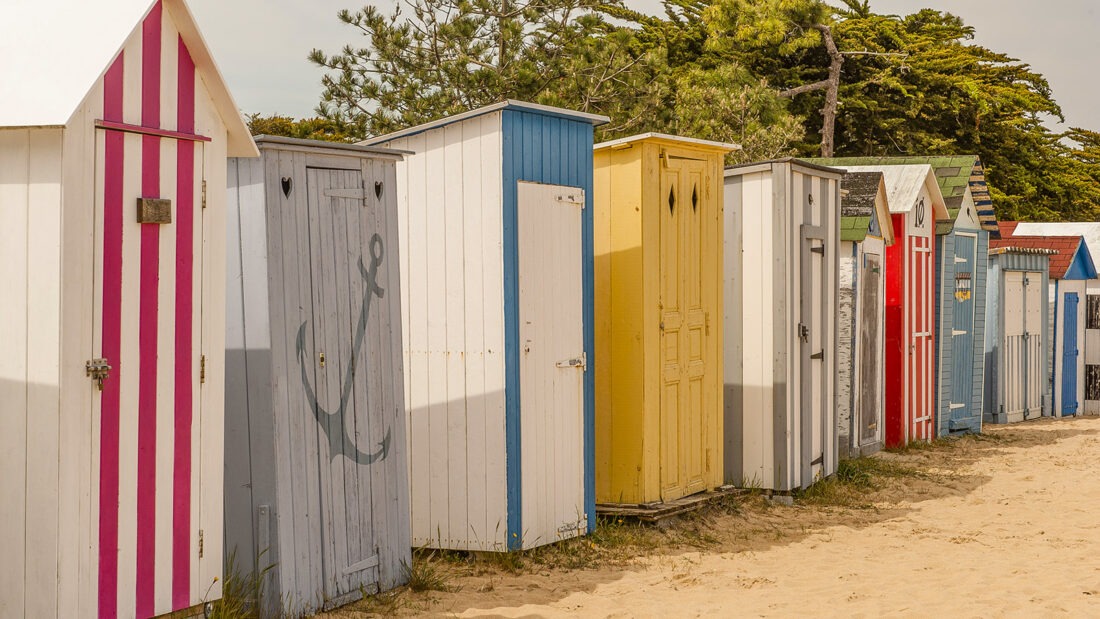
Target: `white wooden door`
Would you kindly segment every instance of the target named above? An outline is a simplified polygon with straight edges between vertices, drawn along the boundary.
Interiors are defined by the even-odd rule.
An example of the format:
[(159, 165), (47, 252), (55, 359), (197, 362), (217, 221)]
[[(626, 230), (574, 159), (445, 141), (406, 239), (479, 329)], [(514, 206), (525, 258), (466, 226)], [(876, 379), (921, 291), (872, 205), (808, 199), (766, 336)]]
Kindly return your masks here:
[(582, 238), (581, 217), (585, 199), (583, 189), (522, 182), (518, 183), (518, 261), (522, 479), (522, 522), (524, 547), (582, 534), (587, 526), (584, 504), (583, 376), (588, 367), (583, 342)]

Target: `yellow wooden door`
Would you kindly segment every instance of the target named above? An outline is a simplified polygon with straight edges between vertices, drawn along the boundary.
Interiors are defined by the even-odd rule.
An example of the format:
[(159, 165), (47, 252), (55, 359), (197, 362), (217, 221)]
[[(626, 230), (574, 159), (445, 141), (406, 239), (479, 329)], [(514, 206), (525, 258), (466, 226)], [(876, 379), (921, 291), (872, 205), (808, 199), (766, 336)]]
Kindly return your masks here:
[(705, 394), (707, 373), (714, 370), (707, 367), (709, 346), (707, 341), (709, 296), (704, 279), (710, 271), (705, 264), (708, 229), (707, 222), (713, 219), (711, 211), (715, 206), (704, 185), (707, 162), (693, 153), (666, 147), (662, 153), (660, 196), (660, 302), (661, 354), (660, 451), (661, 499), (667, 502), (706, 489), (708, 442), (706, 400)]

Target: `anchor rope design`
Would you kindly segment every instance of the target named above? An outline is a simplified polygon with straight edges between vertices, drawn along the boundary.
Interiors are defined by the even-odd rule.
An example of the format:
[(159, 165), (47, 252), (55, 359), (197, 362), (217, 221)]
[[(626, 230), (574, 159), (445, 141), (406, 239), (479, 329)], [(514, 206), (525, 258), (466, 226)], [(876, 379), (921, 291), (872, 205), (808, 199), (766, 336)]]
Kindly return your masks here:
[[(298, 330), (296, 346), (301, 372), (302, 383), (315, 418), (328, 439), (330, 460), (341, 454), (359, 464), (370, 464), (387, 458), (391, 442), (391, 432), (389, 428), (375, 453), (362, 452), (348, 433), (346, 425), (346, 414), (357, 369), (357, 360), (360, 354), (365, 336), (373, 295), (381, 299), (386, 291), (377, 284), (378, 267), (382, 264), (383, 244), (380, 235), (375, 232), (370, 241), (371, 264), (368, 270), (364, 265), (362, 255), (358, 261), (358, 268), (366, 283), (363, 302), (353, 341), (352, 354), (342, 382), (339, 407), (334, 411), (330, 412), (321, 407), (315, 391), (310, 382), (306, 368), (305, 341), (307, 322), (303, 322)], [(333, 431), (337, 425), (340, 429), (339, 434)]]

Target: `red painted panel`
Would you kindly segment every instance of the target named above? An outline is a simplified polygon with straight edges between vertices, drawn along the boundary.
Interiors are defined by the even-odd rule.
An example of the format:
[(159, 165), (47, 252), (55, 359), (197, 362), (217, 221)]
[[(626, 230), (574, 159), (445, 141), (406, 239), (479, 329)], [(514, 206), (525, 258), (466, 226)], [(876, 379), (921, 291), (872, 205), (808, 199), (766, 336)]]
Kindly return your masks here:
[[(122, 243), (123, 207), (124, 133), (105, 131), (104, 194), (101, 353), (114, 367), (112, 375), (104, 382), (101, 399), (98, 564), (98, 616), (106, 618), (116, 617), (117, 613), (118, 561), (119, 456), (120, 377), (126, 369), (120, 361), (121, 333)], [(123, 112), (124, 59), (121, 53), (104, 76), (104, 114), (106, 118), (122, 120)]]
[[(172, 586), (172, 610), (179, 610), (190, 606), (191, 471), (194, 371), (193, 305), (194, 257), (194, 215), (195, 143), (180, 140), (177, 144), (177, 181), (175, 333), (174, 469), (173, 473)], [(195, 65), (181, 38), (178, 44), (178, 130), (190, 132), (194, 130), (195, 88)]]
[[(157, 365), (159, 325), (159, 266), (160, 224), (143, 224), (140, 231), (139, 320), (138, 330), (139, 350), (136, 557), (136, 615), (144, 617), (155, 615), (157, 420)], [(160, 92), (162, 9), (159, 1), (149, 13), (142, 26), (142, 125), (160, 128)], [(142, 139), (141, 193), (143, 197), (160, 198), (161, 145), (159, 136), (145, 135)]]
[(886, 294), (885, 307), (885, 425), (884, 439), (886, 447), (896, 447), (904, 444), (906, 388), (905, 365), (908, 343), (908, 339), (905, 329), (905, 268), (909, 241), (906, 229), (906, 215), (895, 213), (892, 217), (895, 237), (895, 244), (886, 248), (885, 281)]

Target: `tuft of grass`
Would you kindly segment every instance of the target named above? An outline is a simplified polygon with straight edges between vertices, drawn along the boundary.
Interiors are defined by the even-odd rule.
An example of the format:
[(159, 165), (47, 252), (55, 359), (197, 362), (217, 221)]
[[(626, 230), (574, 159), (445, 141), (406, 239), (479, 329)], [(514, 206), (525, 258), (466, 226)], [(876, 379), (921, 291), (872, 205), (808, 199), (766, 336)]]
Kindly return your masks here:
[(824, 506), (835, 506), (860, 508), (867, 507), (867, 491), (879, 487), (882, 481), (889, 478), (920, 477), (924, 474), (915, 469), (892, 460), (870, 456), (844, 460), (839, 463), (837, 473), (830, 477), (818, 481), (806, 489), (795, 493), (795, 498), (802, 503)]
[(403, 594), (404, 590), (400, 588), (379, 593), (370, 594), (364, 589), (362, 599), (355, 607), (355, 612), (362, 612), (369, 616), (390, 617), (394, 616), (401, 610), (408, 606), (407, 601)]
[[(260, 570), (242, 573), (236, 558), (236, 549), (229, 551), (226, 561), (225, 574), (222, 586), (222, 597), (213, 603), (213, 609), (209, 619), (259, 619), (263, 616), (262, 607), (267, 577), (268, 573), (274, 568), (276, 564), (270, 564)], [(261, 565), (267, 549), (257, 555), (255, 565)]]
[(403, 564), (402, 568), (407, 579), (409, 589), (415, 592), (435, 591), (446, 592), (455, 591), (454, 587), (449, 584), (450, 577), (445, 566), (435, 559), (440, 556), (439, 550), (427, 550), (422, 548), (414, 551), (411, 565)]

